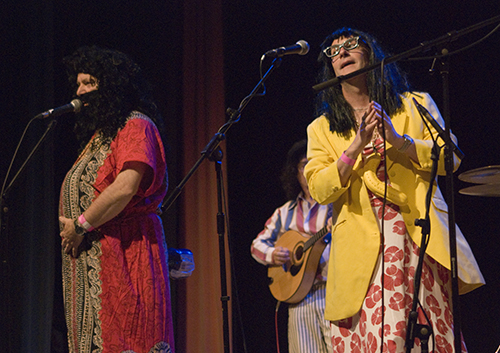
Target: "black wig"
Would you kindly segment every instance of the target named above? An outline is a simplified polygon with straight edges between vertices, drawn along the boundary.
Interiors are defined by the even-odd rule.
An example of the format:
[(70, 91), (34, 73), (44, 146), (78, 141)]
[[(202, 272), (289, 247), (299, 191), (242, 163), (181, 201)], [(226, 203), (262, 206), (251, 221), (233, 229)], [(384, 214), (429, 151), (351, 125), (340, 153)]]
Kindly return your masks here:
[(134, 63), (130, 57), (118, 51), (92, 46), (85, 46), (76, 50), (72, 55), (66, 57), (62, 60), (66, 66), (70, 83), (76, 92), (77, 77), (79, 73), (89, 74), (98, 80), (98, 90), (82, 96), (81, 100), (90, 104), (84, 108), (88, 113), (86, 119), (78, 119), (74, 128), (81, 143), (85, 143), (94, 132), (99, 130), (105, 141), (110, 142), (116, 135), (119, 129), (124, 126), (128, 117), (133, 110), (139, 111), (150, 117), (162, 134), (162, 119), (152, 98), (151, 89), (138, 65)]
[[(375, 101), (381, 104), (389, 116), (401, 109), (402, 103), (400, 95), (410, 90), (405, 74), (401, 71), (395, 63), (391, 63), (384, 67), (384, 81), (385, 93), (382, 92), (381, 87), (382, 79), (380, 70), (376, 69), (367, 73), (367, 82), (368, 92), (371, 101)], [(355, 127), (354, 111), (344, 98), (340, 85), (330, 87), (319, 92), (316, 98), (316, 116), (325, 115), (330, 123), (330, 130), (343, 135), (348, 136)], [(381, 62), (385, 56), (376, 39), (372, 36), (363, 32), (345, 27), (334, 32), (327, 36), (321, 45), (321, 49), (318, 61), (323, 64), (318, 76), (318, 82), (323, 82), (331, 79), (335, 77), (335, 73), (331, 64), (331, 59), (324, 54), (323, 50), (332, 44), (333, 40), (343, 37), (348, 38), (352, 36), (359, 36), (360, 43), (368, 52), (368, 66)]]

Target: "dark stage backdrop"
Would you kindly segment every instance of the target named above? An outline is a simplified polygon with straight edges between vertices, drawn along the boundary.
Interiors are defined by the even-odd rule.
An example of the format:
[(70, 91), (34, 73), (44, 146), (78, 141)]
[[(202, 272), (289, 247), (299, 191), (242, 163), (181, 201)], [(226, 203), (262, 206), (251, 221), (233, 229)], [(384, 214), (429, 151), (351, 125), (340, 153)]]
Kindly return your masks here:
[[(69, 102), (68, 86), (59, 60), (82, 44), (98, 44), (115, 48), (130, 54), (143, 68), (155, 87), (156, 97), (167, 120), (170, 155), (171, 188), (177, 184), (189, 169), (183, 136), (196, 134), (197, 142), (189, 151), (192, 158), (219, 126), (213, 114), (222, 114), (221, 106), (235, 108), (259, 81), (259, 57), (269, 49), (293, 44), (301, 38), (311, 45), (310, 54), (287, 56), (267, 80), (267, 95), (251, 100), (238, 123), (230, 129), (224, 142), (229, 224), (232, 270), (232, 347), (234, 352), (276, 352), (274, 319), (276, 303), (267, 288), (267, 270), (252, 259), (249, 251), (251, 242), (273, 211), (285, 201), (278, 178), (286, 152), (295, 141), (305, 138), (305, 129), (314, 117), (312, 104), (319, 46), (325, 35), (341, 26), (350, 26), (374, 34), (384, 47), (396, 54), (455, 30), (460, 30), (500, 14), (500, 5), (489, 1), (385, 1), (380, 3), (360, 1), (288, 1), (240, 0), (222, 1), (222, 14), (210, 7), (203, 8), (203, 0), (188, 2), (200, 7), (195, 17), (181, 0), (107, 1), (103, 2), (23, 0), (4, 4), (0, 16), (1, 43), (0, 60), (0, 179), (2, 183), (16, 144), (29, 119), (41, 111)], [(65, 328), (61, 310), (59, 247), (56, 218), (58, 191), (62, 179), (74, 159), (77, 148), (72, 137), (73, 116), (58, 119), (57, 125), (9, 193), (9, 237), (3, 232), (0, 241), (1, 271), (0, 301), (2, 305), (0, 345), (6, 351), (63, 352)], [(450, 86), (451, 126), (466, 156), (458, 173), (490, 165), (500, 165), (497, 118), (500, 111), (500, 69), (500, 33), (495, 33), (481, 44), (450, 57)], [(462, 329), (470, 352), (494, 352), (500, 343), (499, 306), (498, 302), (500, 261), (498, 255), (500, 249), (498, 217), (500, 202), (498, 198), (463, 196), (457, 190), (469, 186), (455, 178), (455, 196), (456, 220), (472, 247), (488, 285), (461, 297)], [(187, 309), (186, 286), (173, 283), (173, 296), (182, 307), (174, 308), (181, 333), (178, 348), (187, 346), (186, 340), (198, 341), (188, 353), (220, 351), (220, 323), (206, 318), (221, 309), (217, 286), (190, 288), (189, 292), (216, 299), (211, 310)], [(188, 244), (183, 223), (191, 220), (200, 228), (210, 225), (199, 241), (216, 234), (211, 221), (215, 215), (205, 209), (196, 219), (178, 203), (164, 217), (169, 245), (177, 246)], [(431, 61), (401, 62), (416, 89), (430, 92), (439, 107), (443, 107), (442, 84), (438, 70), (430, 76)], [(186, 119), (186, 100), (196, 99), (192, 92), (185, 93), (187, 70), (217, 64), (207, 75), (222, 75), (218, 55), (206, 54), (211, 50), (223, 53), (223, 81), (215, 77), (197, 87), (208, 102), (193, 104), (195, 119)], [(30, 130), (13, 170), (17, 170), (47, 124), (37, 122)], [(186, 185), (184, 192), (199, 197), (201, 203), (215, 205), (215, 184), (204, 194), (192, 181)], [(494, 28), (489, 26), (451, 43), (450, 50), (454, 51), (477, 40)], [(200, 273), (206, 273), (205, 261), (218, 270), (218, 253), (194, 255)], [(280, 306), (278, 316), (281, 353), (286, 351), (286, 306)], [(198, 60), (187, 65), (182, 53), (186, 47)], [(203, 324), (194, 333), (185, 325), (203, 317)], [(215, 30), (214, 16), (222, 16), (223, 34)], [(213, 93), (224, 88), (225, 98), (215, 99)], [(186, 26), (198, 26), (199, 31), (186, 31)], [(207, 124), (200, 123), (206, 111)], [(440, 180), (444, 192), (447, 186)]]

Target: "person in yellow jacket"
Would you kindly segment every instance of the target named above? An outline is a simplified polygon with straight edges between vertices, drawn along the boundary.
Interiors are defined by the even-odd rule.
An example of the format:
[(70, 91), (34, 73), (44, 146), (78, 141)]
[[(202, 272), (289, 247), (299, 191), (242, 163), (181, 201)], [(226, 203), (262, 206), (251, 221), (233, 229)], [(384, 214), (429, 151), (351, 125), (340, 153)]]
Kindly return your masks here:
[[(333, 351), (376, 352), (382, 344), (388, 351), (405, 352), (406, 325), (408, 313), (412, 306), (415, 270), (417, 266), (422, 229), (414, 224), (415, 220), (425, 218), (427, 191), (430, 187), (433, 140), (439, 135), (432, 126), (426, 127), (413, 103), (414, 99), (428, 109), (432, 116), (444, 127), (444, 122), (433, 100), (428, 93), (411, 91), (406, 79), (395, 63), (384, 66), (384, 79), (385, 95), (379, 91), (382, 84), (380, 69), (361, 74), (320, 92), (316, 104), (318, 117), (308, 127), (308, 162), (304, 171), (312, 197), (322, 204), (332, 204), (339, 217), (333, 228), (327, 287), (325, 318), (331, 321)], [(419, 296), (419, 323), (433, 326), (437, 351), (452, 351), (454, 339), (451, 300), (451, 282), (447, 204), (434, 180), (430, 216), (430, 237), (424, 260)], [(349, 28), (341, 28), (328, 36), (325, 40), (318, 60), (323, 63), (319, 79), (323, 81), (353, 72), (382, 60), (384, 55), (374, 36)], [(484, 280), (468, 244), (457, 226), (457, 247), (459, 288), (461, 295), (483, 285)], [(444, 148), (439, 154), (438, 175), (445, 175)], [(454, 156), (454, 171), (458, 168), (461, 160)]]

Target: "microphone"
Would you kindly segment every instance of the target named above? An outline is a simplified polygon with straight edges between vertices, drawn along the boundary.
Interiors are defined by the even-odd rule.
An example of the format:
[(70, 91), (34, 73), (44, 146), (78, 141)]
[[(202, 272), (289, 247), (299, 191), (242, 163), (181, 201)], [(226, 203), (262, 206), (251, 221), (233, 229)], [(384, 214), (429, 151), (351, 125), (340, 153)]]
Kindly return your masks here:
[(83, 105), (81, 100), (79, 99), (73, 99), (70, 103), (53, 109), (51, 109), (39, 114), (34, 118), (37, 119), (44, 119), (50, 117), (54, 117), (65, 114), (71, 112), (76, 112), (76, 113), (80, 111)]
[(426, 108), (415, 100), (415, 98), (412, 98), (414, 103), (418, 110), (421, 116), (425, 117), (437, 131), (439, 136), (441, 137), (446, 144), (451, 145), (453, 150), (456, 154), (459, 159), (463, 159), (464, 155), (460, 149), (446, 134), (443, 128), (439, 124), (432, 116)]
[(286, 47), (282, 47), (267, 51), (264, 55), (269, 57), (278, 58), (283, 56), (286, 55), (294, 54), (303, 55), (307, 54), (309, 51), (309, 45), (306, 41), (302, 40), (300, 40), (294, 45)]

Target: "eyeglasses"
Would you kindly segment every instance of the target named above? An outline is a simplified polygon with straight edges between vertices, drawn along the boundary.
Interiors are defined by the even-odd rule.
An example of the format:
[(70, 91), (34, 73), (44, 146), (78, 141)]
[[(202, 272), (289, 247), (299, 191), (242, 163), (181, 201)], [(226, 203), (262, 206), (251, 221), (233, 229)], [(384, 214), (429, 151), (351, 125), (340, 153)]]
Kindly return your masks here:
[(324, 49), (323, 52), (328, 58), (332, 58), (336, 56), (340, 53), (340, 49), (343, 47), (346, 50), (351, 50), (357, 48), (359, 45), (359, 41), (360, 37), (356, 36), (348, 39), (341, 44), (335, 45), (330, 46)]

